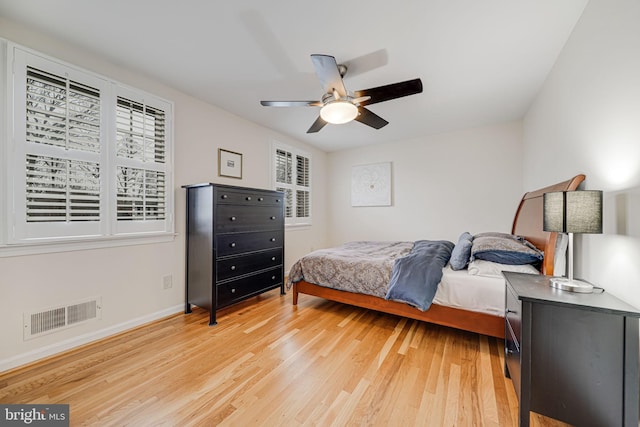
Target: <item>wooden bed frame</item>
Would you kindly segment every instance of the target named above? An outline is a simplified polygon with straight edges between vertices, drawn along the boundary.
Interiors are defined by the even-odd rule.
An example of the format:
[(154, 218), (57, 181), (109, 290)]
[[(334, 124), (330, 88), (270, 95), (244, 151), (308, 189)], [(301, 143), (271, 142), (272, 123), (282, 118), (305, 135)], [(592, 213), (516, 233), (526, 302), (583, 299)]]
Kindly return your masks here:
[[(342, 291), (301, 281), (293, 284), (293, 304), (297, 305), (300, 293), (319, 297), (338, 302), (387, 313), (500, 338), (504, 338), (504, 318), (502, 317), (434, 304), (425, 312), (421, 311), (406, 304), (368, 295)], [(553, 275), (553, 270), (557, 233), (551, 233), (543, 231), (543, 194), (547, 192), (576, 190), (580, 183), (584, 181), (586, 175), (577, 175), (571, 179), (537, 190), (525, 193), (516, 211), (511, 232), (524, 237), (545, 253), (543, 264), (541, 270), (543, 274)]]

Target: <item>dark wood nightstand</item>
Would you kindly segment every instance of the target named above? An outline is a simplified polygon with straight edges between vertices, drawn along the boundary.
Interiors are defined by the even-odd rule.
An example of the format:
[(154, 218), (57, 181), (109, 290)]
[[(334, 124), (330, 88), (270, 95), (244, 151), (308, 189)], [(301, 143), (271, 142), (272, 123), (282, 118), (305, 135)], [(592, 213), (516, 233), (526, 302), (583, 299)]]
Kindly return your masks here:
[(557, 290), (549, 286), (549, 276), (504, 272), (506, 281), (505, 344), (505, 374), (512, 379), (519, 401), (519, 426), (529, 426), (530, 410), (577, 426), (638, 427), (639, 393), (639, 325), (640, 311), (607, 293), (580, 294)]

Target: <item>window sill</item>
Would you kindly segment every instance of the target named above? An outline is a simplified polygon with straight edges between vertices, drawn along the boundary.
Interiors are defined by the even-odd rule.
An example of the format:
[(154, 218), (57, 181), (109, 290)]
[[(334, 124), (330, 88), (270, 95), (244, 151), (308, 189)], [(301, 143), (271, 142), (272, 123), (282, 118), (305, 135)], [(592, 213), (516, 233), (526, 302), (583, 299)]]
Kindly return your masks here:
[(163, 243), (171, 242), (175, 240), (176, 233), (160, 233), (156, 234), (131, 236), (122, 236), (103, 238), (91, 240), (78, 240), (61, 242), (39, 243), (0, 245), (0, 258), (29, 255), (87, 250), (137, 245)]
[(292, 230), (290, 231), (301, 230), (310, 229), (312, 226), (312, 224), (310, 223), (307, 223), (303, 224), (285, 224), (285, 230)]

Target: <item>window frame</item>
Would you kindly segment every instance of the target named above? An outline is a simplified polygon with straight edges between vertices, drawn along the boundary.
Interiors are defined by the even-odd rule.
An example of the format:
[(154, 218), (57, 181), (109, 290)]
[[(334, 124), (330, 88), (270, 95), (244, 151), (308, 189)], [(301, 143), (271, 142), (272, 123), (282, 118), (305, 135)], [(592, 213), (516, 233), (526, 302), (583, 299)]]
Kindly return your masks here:
[[(29, 223), (27, 219), (26, 204), (18, 201), (27, 199), (27, 185), (23, 159), (29, 154), (69, 160), (96, 162), (100, 165), (106, 164), (108, 152), (104, 148), (103, 141), (108, 139), (107, 128), (102, 124), (109, 122), (106, 98), (101, 95), (110, 89), (107, 81), (90, 73), (75, 69), (17, 46), (9, 45), (8, 60), (12, 65), (9, 84), (11, 91), (8, 106), (13, 113), (9, 125), (12, 131), (12, 137), (8, 144), (9, 152), (5, 163), (10, 187), (7, 191), (7, 199), (14, 223), (8, 233), (8, 244), (23, 243), (37, 241), (53, 241), (59, 239), (67, 239), (86, 238), (86, 236), (97, 236), (107, 233), (104, 222), (107, 206), (102, 202), (106, 195), (103, 179), (100, 191), (100, 220), (96, 222), (78, 223), (57, 222)], [(26, 88), (27, 74), (26, 70), (28, 66), (39, 69), (45, 68), (48, 73), (65, 76), (68, 80), (81, 80), (83, 84), (98, 88), (101, 92), (100, 103), (100, 145), (101, 151), (97, 154), (42, 144), (34, 144), (27, 141), (26, 113), (20, 113), (26, 111)], [(24, 73), (18, 73), (17, 68), (25, 65)]]
[[(115, 89), (116, 93), (114, 97), (116, 107), (119, 98), (140, 102), (145, 105), (165, 112), (165, 138), (164, 163), (151, 162), (146, 164), (137, 160), (124, 158), (117, 155), (116, 128), (114, 116), (114, 130), (112, 150), (113, 160), (111, 164), (112, 170), (108, 174), (113, 180), (111, 188), (112, 192), (110, 196), (115, 208), (110, 211), (114, 218), (113, 223), (116, 228), (113, 234), (122, 234), (146, 232), (173, 232), (173, 212), (174, 208), (173, 201), (173, 150), (172, 123), (173, 104), (168, 112), (159, 101), (168, 102), (155, 97), (147, 95), (142, 97), (135, 91), (129, 88), (120, 86)], [(171, 223), (171, 230), (158, 230), (159, 223), (147, 221), (120, 221), (116, 218), (117, 214), (117, 167), (141, 168), (147, 171), (163, 172), (165, 176), (164, 184), (165, 188), (165, 220)]]
[[(312, 196), (313, 192), (312, 177), (312, 167), (313, 161), (311, 153), (292, 146), (281, 143), (277, 141), (273, 141), (271, 145), (272, 184), (272, 188), (276, 190), (282, 188), (291, 189), (292, 193), (291, 202), (292, 217), (287, 217), (285, 212), (285, 227), (308, 227), (312, 225)], [(292, 183), (290, 184), (279, 182), (277, 176), (278, 150), (284, 151), (292, 156), (291, 176)], [(297, 156), (306, 158), (308, 162), (307, 173), (308, 186), (302, 186), (297, 184)], [(308, 194), (308, 216), (300, 217), (297, 216), (297, 191), (306, 191)], [(285, 209), (288, 207), (288, 201), (285, 193)]]
[[(32, 253), (54, 252), (68, 250), (170, 241), (174, 239), (173, 156), (173, 134), (174, 106), (172, 102), (44, 54), (0, 38), (0, 77), (4, 95), (0, 109), (0, 123), (6, 131), (0, 134), (0, 164), (4, 170), (0, 175), (0, 209), (4, 218), (0, 223), (0, 257)], [(164, 177), (164, 201), (165, 215), (163, 220), (133, 221), (123, 227), (117, 219), (116, 178), (116, 168), (118, 164), (116, 136), (116, 116), (117, 100), (119, 96), (157, 108), (164, 112)], [(36, 68), (99, 89), (100, 149), (95, 153), (27, 141), (26, 130), (26, 99), (27, 67)], [(98, 161), (100, 181), (99, 196), (100, 220), (71, 222), (67, 221), (34, 223), (27, 221), (26, 194), (28, 187), (26, 179), (26, 155), (35, 152), (40, 156), (81, 160), (88, 158)]]

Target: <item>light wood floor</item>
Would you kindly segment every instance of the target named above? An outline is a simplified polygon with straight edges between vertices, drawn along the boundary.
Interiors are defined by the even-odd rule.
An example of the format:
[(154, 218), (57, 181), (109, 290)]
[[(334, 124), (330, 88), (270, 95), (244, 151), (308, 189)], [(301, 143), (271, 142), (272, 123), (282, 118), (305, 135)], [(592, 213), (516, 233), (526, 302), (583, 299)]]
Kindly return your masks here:
[[(71, 425), (112, 426), (192, 426), (306, 425), (323, 426), (516, 426), (517, 402), (511, 381), (503, 376), (502, 341), (496, 339), (343, 305), (303, 295), (297, 308), (292, 306), (290, 294), (282, 297), (277, 290), (219, 312), (217, 327), (208, 327), (208, 314), (196, 307), (191, 315), (177, 315), (38, 363), (0, 375), (0, 403), (70, 403)], [(562, 424), (533, 415), (532, 426), (558, 426)]]

